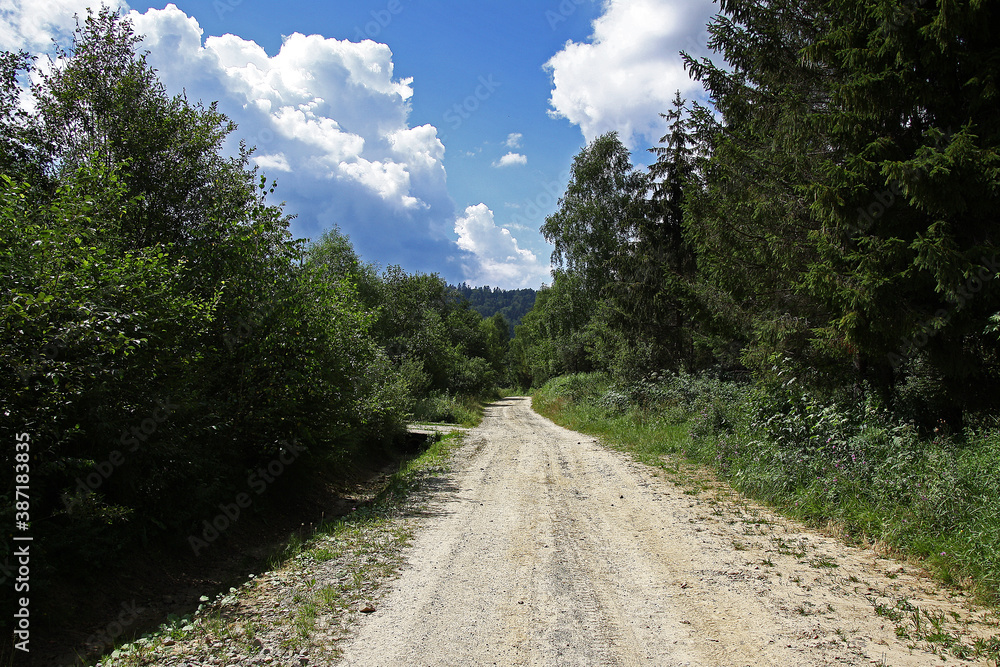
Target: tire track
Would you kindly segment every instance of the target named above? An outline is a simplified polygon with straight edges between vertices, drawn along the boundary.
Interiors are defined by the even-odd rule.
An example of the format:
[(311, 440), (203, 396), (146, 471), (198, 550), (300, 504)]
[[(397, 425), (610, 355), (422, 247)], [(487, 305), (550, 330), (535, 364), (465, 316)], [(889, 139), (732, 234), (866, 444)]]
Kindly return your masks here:
[[(872, 554), (846, 547), (760, 510), (688, 495), (622, 455), (600, 447), (593, 439), (562, 429), (532, 412), (529, 399), (508, 399), (489, 407), (482, 425), (470, 433), (449, 477), (451, 493), (439, 493), (424, 512), (427, 516), (410, 549), (407, 568), (344, 649), (342, 664), (351, 666), (538, 665), (729, 665), (871, 665), (882, 661), (895, 666), (940, 664), (940, 656), (911, 648), (895, 636), (895, 627), (876, 615), (867, 596), (892, 588), (914, 600), (922, 591), (914, 582), (894, 580), (871, 566)], [(837, 565), (818, 569), (813, 563), (820, 559)]]

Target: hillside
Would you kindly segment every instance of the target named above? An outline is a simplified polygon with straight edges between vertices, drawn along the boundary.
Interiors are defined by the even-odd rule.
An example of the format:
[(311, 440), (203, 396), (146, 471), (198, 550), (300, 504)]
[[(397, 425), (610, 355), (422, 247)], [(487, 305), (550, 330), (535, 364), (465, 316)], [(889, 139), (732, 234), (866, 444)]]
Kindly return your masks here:
[(472, 287), (465, 283), (451, 288), (470, 302), (471, 307), (485, 319), (490, 317), (498, 312), (503, 314), (510, 326), (511, 336), (513, 336), (514, 326), (520, 323), (523, 316), (533, 308), (537, 294), (536, 290), (530, 289), (506, 290), (496, 287), (485, 286), (481, 287)]

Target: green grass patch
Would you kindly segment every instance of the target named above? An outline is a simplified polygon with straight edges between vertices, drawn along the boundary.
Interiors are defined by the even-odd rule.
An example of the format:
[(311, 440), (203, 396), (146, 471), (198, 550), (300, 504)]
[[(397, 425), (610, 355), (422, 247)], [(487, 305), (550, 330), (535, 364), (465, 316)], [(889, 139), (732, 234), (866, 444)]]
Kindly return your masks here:
[(963, 584), (990, 605), (1000, 601), (1000, 434), (996, 428), (969, 429), (961, 434), (921, 434), (912, 426), (895, 422), (873, 402), (846, 407), (820, 400), (796, 389), (793, 383), (772, 387), (722, 382), (716, 379), (685, 376), (657, 376), (629, 385), (617, 385), (603, 374), (580, 374), (555, 379), (534, 393), (534, 408), (563, 426), (599, 437), (608, 446), (630, 453), (638, 461), (658, 466), (689, 487), (700, 490), (712, 482), (691, 471), (690, 463), (706, 468), (740, 492), (772, 506), (784, 514), (819, 527), (835, 523), (851, 540), (883, 543), (920, 560), (946, 583)]
[[(272, 556), (271, 569), (293, 572), (289, 580), (294, 587), (287, 621), (294, 631), (286, 642), (288, 648), (298, 650), (310, 645), (319, 618), (358, 613), (360, 606), (373, 598), (384, 583), (394, 576), (402, 562), (402, 551), (412, 538), (412, 529), (402, 518), (415, 501), (413, 496), (421, 491), (434, 476), (447, 472), (450, 455), (463, 443), (463, 434), (450, 434), (434, 442), (423, 454), (403, 462), (372, 500), (347, 516), (322, 524), (307, 538), (293, 537), (280, 552)], [(248, 645), (267, 628), (259, 628), (240, 614), (231, 613), (233, 602), (255, 590), (257, 578), (253, 577), (241, 587), (235, 588), (211, 601), (206, 597), (196, 613), (183, 618), (173, 617), (157, 631), (127, 645), (118, 646), (110, 655), (90, 664), (101, 667), (137, 667), (154, 663), (165, 654), (165, 641), (185, 642), (211, 640), (216, 648), (210, 658), (225, 659), (225, 646), (234, 644)], [(332, 560), (336, 561), (338, 576), (335, 581), (317, 581), (315, 575), (305, 577), (297, 574)], [(325, 647), (331, 660), (337, 658), (336, 644)]]

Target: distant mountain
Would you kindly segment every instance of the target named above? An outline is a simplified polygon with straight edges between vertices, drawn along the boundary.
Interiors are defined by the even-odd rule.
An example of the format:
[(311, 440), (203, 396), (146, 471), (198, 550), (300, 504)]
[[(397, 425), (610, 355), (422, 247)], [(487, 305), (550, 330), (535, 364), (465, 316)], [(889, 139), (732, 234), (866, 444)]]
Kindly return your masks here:
[(537, 291), (532, 289), (506, 290), (495, 287), (486, 286), (482, 287), (472, 287), (464, 283), (457, 286), (450, 286), (454, 291), (469, 301), (472, 309), (481, 314), (486, 319), (498, 312), (502, 313), (510, 325), (511, 336), (513, 336), (513, 327), (521, 322), (522, 317), (534, 307)]

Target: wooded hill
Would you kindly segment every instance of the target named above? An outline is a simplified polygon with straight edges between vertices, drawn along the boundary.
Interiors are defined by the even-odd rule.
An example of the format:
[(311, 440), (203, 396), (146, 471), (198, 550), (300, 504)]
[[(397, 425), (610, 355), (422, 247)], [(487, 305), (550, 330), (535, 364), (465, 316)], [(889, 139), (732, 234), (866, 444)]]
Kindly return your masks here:
[(522, 318), (533, 308), (537, 292), (532, 289), (504, 290), (500, 288), (487, 286), (479, 287), (472, 287), (465, 283), (457, 286), (451, 286), (461, 297), (467, 300), (472, 308), (484, 318), (489, 318), (499, 312), (509, 324), (511, 337), (513, 337), (514, 327), (521, 323)]

